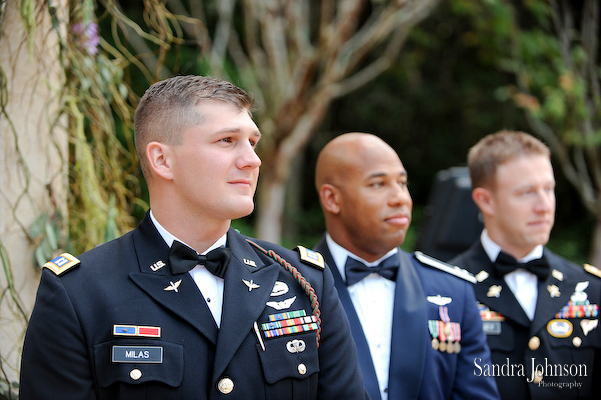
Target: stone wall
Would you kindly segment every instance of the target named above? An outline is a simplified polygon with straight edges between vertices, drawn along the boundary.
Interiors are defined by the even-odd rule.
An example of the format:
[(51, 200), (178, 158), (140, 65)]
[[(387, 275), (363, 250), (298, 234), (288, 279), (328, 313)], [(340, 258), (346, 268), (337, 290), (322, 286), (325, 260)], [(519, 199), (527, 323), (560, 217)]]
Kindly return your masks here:
[[(51, 216), (59, 210), (66, 216), (68, 149), (65, 121), (57, 118), (61, 90), (64, 80), (58, 57), (59, 51), (57, 34), (51, 23), (46, 1), (37, 0), (34, 15), (36, 20), (33, 41), (30, 41), (16, 1), (8, 1), (1, 23), (0, 40), (0, 66), (3, 74), (0, 100), (3, 108), (0, 118), (0, 247), (2, 253), (0, 275), (0, 354), (2, 366), (0, 380), (17, 381), (22, 343), (28, 319), (32, 309), (41, 271), (35, 263), (33, 254), (39, 239), (32, 238), (30, 234), (33, 223), (38, 217), (47, 213)], [(63, 28), (66, 14), (66, 0), (55, 1)]]

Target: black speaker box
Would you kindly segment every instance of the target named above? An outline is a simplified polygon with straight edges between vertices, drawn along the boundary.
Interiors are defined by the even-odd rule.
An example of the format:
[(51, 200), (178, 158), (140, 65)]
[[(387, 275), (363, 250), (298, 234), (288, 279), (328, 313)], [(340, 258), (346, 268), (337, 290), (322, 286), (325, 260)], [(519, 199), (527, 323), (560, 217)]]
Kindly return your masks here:
[(424, 211), (424, 216), (419, 231), (415, 249), (446, 262), (468, 248), (479, 236), (483, 228), (483, 223), (478, 209), (471, 196), (471, 182), (468, 167), (454, 167), (438, 172), (426, 207)]

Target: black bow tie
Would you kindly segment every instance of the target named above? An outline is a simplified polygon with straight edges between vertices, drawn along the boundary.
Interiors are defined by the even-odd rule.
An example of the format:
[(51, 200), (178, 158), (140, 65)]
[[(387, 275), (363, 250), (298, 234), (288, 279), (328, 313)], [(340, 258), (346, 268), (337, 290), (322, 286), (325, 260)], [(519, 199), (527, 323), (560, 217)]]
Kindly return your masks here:
[(346, 278), (347, 287), (361, 281), (361, 280), (371, 273), (376, 273), (389, 280), (394, 281), (395, 282), (399, 266), (399, 258), (395, 255), (385, 259), (375, 267), (368, 267), (363, 263), (351, 257), (347, 257), (345, 266)]
[(171, 270), (173, 274), (179, 274), (187, 272), (199, 264), (203, 265), (210, 272), (214, 275), (223, 278), (228, 264), (231, 257), (231, 249), (222, 247), (212, 250), (205, 255), (198, 255), (196, 251), (178, 241), (174, 241), (171, 247), (169, 258)]
[(534, 274), (540, 279), (545, 279), (549, 276), (550, 268), (548, 262), (544, 256), (538, 259), (532, 260), (526, 263), (520, 263), (513, 257), (504, 252), (500, 252), (494, 265), (496, 275), (500, 278), (514, 271), (519, 268), (523, 268)]

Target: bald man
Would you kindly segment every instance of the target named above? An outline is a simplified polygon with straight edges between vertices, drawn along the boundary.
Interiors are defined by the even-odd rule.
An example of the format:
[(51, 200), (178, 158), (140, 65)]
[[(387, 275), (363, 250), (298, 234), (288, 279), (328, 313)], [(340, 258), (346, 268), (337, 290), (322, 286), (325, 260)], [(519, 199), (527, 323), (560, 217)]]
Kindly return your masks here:
[(334, 276), (336, 287), (350, 322), (366, 389), (372, 399), (498, 399), (498, 394), (494, 379), (479, 372), (475, 365), (489, 362), (490, 357), (471, 282), (475, 282), (473, 275), (420, 253), (410, 254), (399, 249), (404, 240), (411, 221), (412, 200), (408, 190), (408, 174), (395, 150), (375, 135), (361, 133), (347, 133), (336, 138), (325, 146), (318, 157), (316, 169), (316, 185), (325, 219), (327, 231), (315, 249), (322, 253)]

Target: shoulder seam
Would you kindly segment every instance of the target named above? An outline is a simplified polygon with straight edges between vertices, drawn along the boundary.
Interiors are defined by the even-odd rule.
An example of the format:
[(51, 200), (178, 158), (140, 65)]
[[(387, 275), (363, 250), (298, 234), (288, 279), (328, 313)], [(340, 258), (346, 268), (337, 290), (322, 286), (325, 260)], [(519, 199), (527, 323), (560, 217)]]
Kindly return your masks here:
[(477, 282), (476, 278), (468, 271), (457, 266), (453, 266), (449, 264), (427, 255), (419, 251), (415, 251), (414, 253), (417, 259), (424, 264), (437, 269), (443, 271), (467, 281), (475, 285)]
[(590, 264), (586, 263), (585, 263), (583, 267), (585, 271), (599, 278), (601, 278), (601, 269), (598, 268)]

